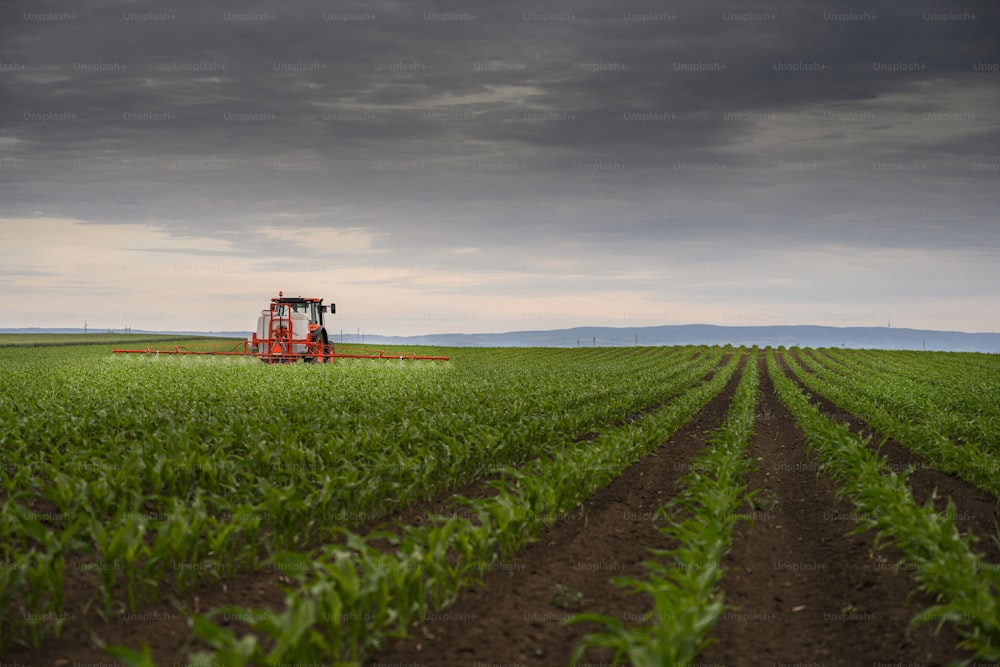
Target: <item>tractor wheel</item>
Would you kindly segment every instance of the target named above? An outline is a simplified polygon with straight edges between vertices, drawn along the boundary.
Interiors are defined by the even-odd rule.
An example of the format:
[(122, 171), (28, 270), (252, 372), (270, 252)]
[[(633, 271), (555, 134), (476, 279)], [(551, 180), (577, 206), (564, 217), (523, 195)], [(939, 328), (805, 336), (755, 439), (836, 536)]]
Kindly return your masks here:
[(314, 350), (318, 352), (318, 356), (307, 356), (303, 359), (308, 363), (315, 363), (324, 361), (322, 357), (326, 354), (327, 345), (328, 341), (325, 329), (320, 329), (318, 334), (314, 332), (312, 340), (315, 345)]

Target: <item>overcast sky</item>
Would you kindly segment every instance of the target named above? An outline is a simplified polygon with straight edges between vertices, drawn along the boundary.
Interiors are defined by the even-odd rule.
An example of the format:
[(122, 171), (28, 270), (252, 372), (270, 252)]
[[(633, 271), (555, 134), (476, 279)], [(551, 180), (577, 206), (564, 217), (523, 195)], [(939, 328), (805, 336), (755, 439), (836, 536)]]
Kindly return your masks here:
[(227, 2), (78, 0), (0, 5), (0, 327), (79, 326), (171, 330), (250, 330), (258, 312), (278, 290), (336, 302), (333, 331), (406, 334), (688, 323), (891, 326), (1000, 332), (1000, 5), (992, 2), (548, 2)]

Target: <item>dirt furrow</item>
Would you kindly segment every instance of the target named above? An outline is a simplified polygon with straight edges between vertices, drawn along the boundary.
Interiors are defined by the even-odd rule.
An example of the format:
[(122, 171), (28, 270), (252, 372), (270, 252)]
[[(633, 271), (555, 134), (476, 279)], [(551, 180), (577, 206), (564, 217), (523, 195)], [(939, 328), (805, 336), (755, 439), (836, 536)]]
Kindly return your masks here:
[[(871, 436), (871, 446), (874, 447), (885, 441), (878, 452), (886, 459), (886, 467), (897, 472), (913, 467), (909, 482), (915, 500), (923, 505), (936, 493), (934, 508), (940, 512), (946, 511), (948, 499), (954, 503), (955, 511), (952, 515), (959, 530), (964, 534), (971, 533), (977, 537), (976, 550), (982, 552), (990, 563), (1000, 563), (1000, 545), (997, 541), (997, 524), (1000, 519), (1000, 502), (991, 494), (968, 483), (956, 476), (933, 468), (928, 462), (916, 455), (895, 439), (889, 438), (858, 417), (838, 407), (834, 403), (804, 387), (793, 375), (789, 374), (811, 397), (811, 402), (818, 406), (828, 418), (846, 424), (855, 433)], [(791, 351), (792, 356), (802, 365), (798, 351)]]
[(937, 637), (929, 625), (907, 632), (910, 619), (932, 601), (914, 593), (910, 578), (873, 552), (871, 535), (848, 535), (856, 526), (850, 503), (835, 501), (833, 484), (824, 476), (817, 476), (818, 461), (809, 449), (790, 412), (780, 403), (761, 359), (761, 403), (750, 455), (757, 459), (759, 468), (749, 476), (749, 488), (758, 494), (747, 513), (755, 521), (740, 523), (734, 536), (734, 547), (724, 559), (723, 589), (727, 603), (736, 607), (724, 613), (713, 634), (714, 643), (702, 654), (702, 663), (728, 665), (820, 664), (826, 667), (886, 663), (935, 665), (957, 657), (955, 634), (946, 626)]
[[(652, 608), (650, 602), (610, 583), (616, 576), (643, 576), (642, 562), (649, 558), (648, 549), (667, 547), (653, 515), (673, 493), (677, 482), (689, 469), (689, 461), (704, 448), (708, 434), (722, 422), (738, 381), (738, 372), (728, 386), (657, 451), (629, 468), (622, 476), (584, 502), (579, 510), (541, 532), (539, 541), (522, 550), (513, 561), (499, 564), (485, 576), (481, 585), (464, 589), (455, 604), (440, 615), (430, 615), (422, 625), (413, 629), (409, 638), (392, 643), (371, 664), (415, 663), (428, 667), (437, 665), (452, 667), (477, 664), (566, 665), (581, 636), (598, 628), (593, 624), (563, 626), (562, 621), (583, 610), (613, 615), (635, 623)], [(608, 664), (609, 654), (588, 652), (586, 660)]]

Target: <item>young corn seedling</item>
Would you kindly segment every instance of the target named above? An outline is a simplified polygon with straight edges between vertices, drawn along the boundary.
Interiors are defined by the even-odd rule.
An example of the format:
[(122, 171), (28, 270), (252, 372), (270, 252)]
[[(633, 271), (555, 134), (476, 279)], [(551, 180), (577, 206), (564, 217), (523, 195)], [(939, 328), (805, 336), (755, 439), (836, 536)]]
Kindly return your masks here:
[(135, 609), (139, 601), (147, 599), (156, 590), (156, 581), (150, 579), (144, 566), (152, 555), (144, 540), (146, 529), (146, 517), (134, 512), (122, 511), (108, 528), (103, 521), (91, 517), (89, 529), (95, 546), (95, 563), (102, 579), (101, 597), (104, 616), (112, 614), (115, 597), (116, 583), (120, 573), (125, 585), (125, 604), (128, 609)]
[[(419, 554), (418, 564), (426, 579), (429, 596), (427, 604), (433, 611), (439, 611), (453, 603), (459, 589), (471, 576), (472, 567), (486, 554), (479, 553), (469, 554), (469, 549), (455, 546), (456, 542), (469, 542), (470, 523), (465, 519), (450, 517), (439, 522), (416, 530), (410, 529), (405, 532), (403, 540), (412, 544), (419, 544), (424, 552)], [(472, 556), (472, 558), (462, 558), (463, 554)]]
[(29, 609), (23, 600), (24, 592), (28, 589), (27, 576), (36, 557), (35, 553), (24, 553), (10, 561), (5, 561), (0, 572), (0, 652), (4, 651), (13, 643), (29, 644), (30, 625), (27, 615)]
[(53, 541), (47, 544), (44, 551), (37, 552), (34, 566), (27, 570), (26, 577), (25, 601), (31, 617), (40, 619), (40, 623), (31, 622), (32, 645), (37, 647), (43, 635), (44, 626), (50, 623), (56, 636), (60, 635), (65, 621), (64, 601), (65, 559), (60, 543)]
[(211, 546), (210, 537), (215, 532), (216, 520), (209, 515), (200, 495), (192, 500), (188, 502), (172, 497), (160, 525), (152, 547), (152, 552), (159, 563), (169, 563), (174, 573), (175, 583), (179, 591), (185, 591), (193, 587), (203, 573), (212, 572), (214, 563), (206, 561)]

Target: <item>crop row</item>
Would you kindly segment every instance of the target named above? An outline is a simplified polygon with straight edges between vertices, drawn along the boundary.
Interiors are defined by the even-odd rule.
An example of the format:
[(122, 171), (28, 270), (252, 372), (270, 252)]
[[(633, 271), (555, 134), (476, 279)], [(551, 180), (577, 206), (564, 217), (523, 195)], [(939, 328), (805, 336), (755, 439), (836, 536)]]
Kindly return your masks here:
[(803, 364), (812, 372), (806, 372), (790, 355), (786, 355), (786, 361), (804, 385), (888, 435), (896, 439), (937, 469), (954, 474), (1000, 498), (1000, 445), (1000, 407), (992, 405), (992, 414), (979, 413), (972, 419), (965, 413), (957, 414), (939, 407), (947, 398), (948, 392), (904, 378), (894, 372), (872, 369), (861, 371), (838, 365), (835, 370), (828, 369), (811, 354), (800, 354)]
[[(324, 546), (311, 556), (278, 554), (273, 562), (296, 578), (299, 586), (287, 592), (284, 611), (277, 613), (260, 609), (227, 609), (214, 612), (248, 619), (249, 632), (242, 637), (207, 616), (194, 618), (194, 632), (214, 650), (192, 657), (192, 664), (246, 665), (333, 660), (354, 664), (372, 654), (390, 637), (401, 636), (428, 611), (440, 611), (453, 601), (459, 589), (533, 539), (543, 525), (550, 524), (572, 511), (580, 502), (621, 474), (626, 468), (666, 440), (727, 384), (740, 361), (736, 356), (712, 377), (639, 419), (602, 430), (593, 440), (568, 444), (519, 470), (509, 470), (496, 483), (496, 496), (466, 501), (470, 514), (436, 518), (427, 525), (403, 527), (399, 533), (377, 533), (364, 537), (344, 532), (337, 544)], [(149, 664), (141, 653), (118, 648), (114, 654), (138, 664)], [(392, 544), (390, 549), (375, 547), (386, 540)]]
[(948, 438), (960, 443), (977, 443), (1000, 455), (1000, 364), (995, 355), (960, 353), (923, 353), (890, 351), (875, 355), (871, 352), (848, 354), (842, 350), (826, 350), (824, 355), (814, 354), (815, 359), (838, 374), (852, 378), (856, 376), (874, 376), (891, 380), (890, 392), (883, 396), (873, 395), (872, 400), (891, 408), (899, 417), (919, 423), (932, 423)]
[(749, 356), (726, 420), (708, 439), (709, 448), (692, 462), (692, 470), (680, 481), (678, 494), (658, 511), (658, 515), (667, 523), (659, 530), (667, 540), (676, 544), (675, 548), (651, 550), (656, 559), (643, 564), (650, 574), (645, 579), (619, 578), (615, 583), (652, 598), (653, 608), (643, 625), (625, 625), (618, 617), (595, 614), (579, 614), (571, 622), (595, 621), (603, 625), (603, 630), (585, 636), (571, 660), (575, 665), (587, 648), (597, 647), (613, 649), (615, 665), (624, 660), (639, 667), (692, 664), (707, 642), (707, 636), (724, 610), (725, 602), (718, 585), (723, 575), (722, 558), (731, 547), (733, 527), (742, 518), (736, 511), (753, 497), (747, 492), (745, 478), (754, 465), (745, 454), (754, 430), (759, 383), (757, 367), (757, 351), (755, 347)]
[(0, 374), (0, 444), (8, 454), (0, 488), (0, 525), (6, 538), (0, 548), (0, 648), (11, 639), (36, 645), (45, 631), (61, 631), (66, 565), (74, 557), (98, 573), (100, 609), (108, 616), (117, 605), (132, 609), (170, 588), (183, 592), (204, 577), (223, 577), (237, 570), (258, 569), (273, 553), (337, 539), (342, 527), (367, 523), (397, 507), (571, 446), (575, 437), (682, 392), (717, 364), (722, 351), (681, 350), (603, 358), (590, 351), (531, 351), (531, 364), (497, 363), (487, 351), (447, 365), (414, 366), (380, 362), (350, 362), (333, 366), (269, 367), (249, 359), (113, 358), (86, 350), (44, 349), (28, 359), (5, 350), (0, 357), (6, 373)]
[[(512, 366), (467, 364), (460, 375), (444, 369), (377, 368), (370, 364), (310, 373), (300, 368), (267, 369), (255, 364), (213, 362), (215, 368), (205, 368), (205, 360), (177, 359), (163, 360), (131, 359), (99, 368), (77, 368), (71, 376), (40, 377), (31, 368), (21, 373), (22, 383), (6, 377), (0, 414), (8, 428), (1, 438), (14, 463), (5, 480), (8, 493), (40, 483), (38, 465), (71, 477), (106, 478), (114, 488), (176, 496), (225, 493), (254, 487), (256, 478), (264, 476), (275, 486), (301, 481), (316, 483), (332, 471), (370, 477), (441, 469), (426, 463), (426, 445), (435, 446), (432, 464), (463, 453), (467, 442), (482, 442), (495, 458), (473, 457), (480, 466), (458, 471), (458, 479), (464, 481), (499, 463), (515, 462), (533, 453), (535, 444), (574, 436), (591, 424), (623, 416), (657, 399), (664, 380), (693, 366), (683, 353), (670, 359), (636, 364), (618, 362), (617, 368), (555, 362), (528, 372)], [(420, 479), (411, 481), (433, 495), (437, 490)], [(615, 393), (615, 382), (627, 378), (633, 381)], [(506, 449), (529, 444), (525, 452)]]
[(877, 546), (882, 549), (893, 548), (902, 553), (902, 561), (921, 589), (935, 596), (938, 603), (916, 616), (914, 622), (950, 622), (962, 638), (960, 647), (972, 650), (975, 659), (1000, 660), (1000, 573), (973, 550), (975, 536), (962, 536), (954, 524), (955, 509), (951, 501), (943, 514), (934, 510), (932, 497), (923, 507), (914, 500), (906, 476), (887, 469), (882, 458), (867, 448), (868, 438), (862, 439), (843, 424), (829, 420), (780, 369), (774, 353), (768, 350), (768, 369), (780, 398), (793, 414), (809, 445), (815, 449), (821, 461), (821, 468), (837, 481), (839, 495), (848, 497), (854, 504), (859, 516), (859, 531), (875, 529)]
[[(925, 352), (901, 350), (850, 350), (831, 348), (823, 350), (826, 355), (836, 359), (867, 364), (874, 364), (880, 367), (909, 375), (920, 381), (933, 383), (948, 382), (950, 377), (964, 378), (977, 377), (996, 377), (1000, 372), (1000, 358), (997, 354), (961, 352), (934, 352), (930, 354)], [(973, 387), (973, 391), (966, 391), (966, 385), (960, 383), (952, 387), (959, 395), (978, 393), (979, 387)], [(1000, 387), (994, 382), (989, 390), (995, 395)]]

